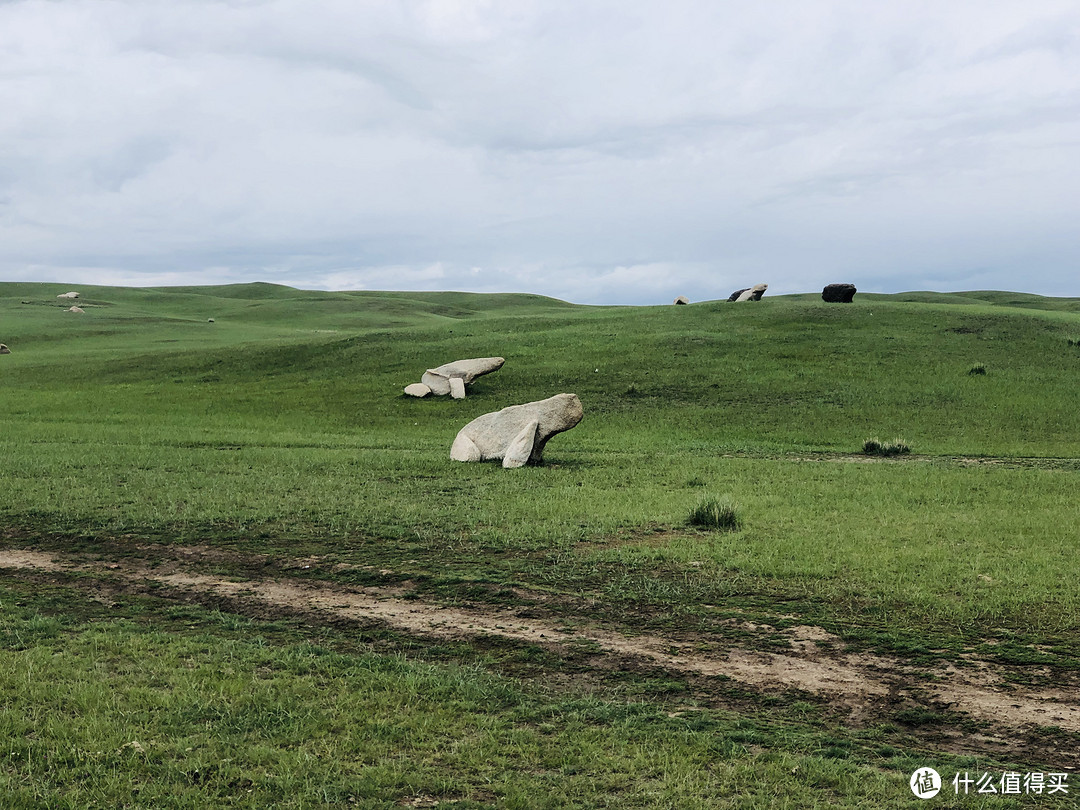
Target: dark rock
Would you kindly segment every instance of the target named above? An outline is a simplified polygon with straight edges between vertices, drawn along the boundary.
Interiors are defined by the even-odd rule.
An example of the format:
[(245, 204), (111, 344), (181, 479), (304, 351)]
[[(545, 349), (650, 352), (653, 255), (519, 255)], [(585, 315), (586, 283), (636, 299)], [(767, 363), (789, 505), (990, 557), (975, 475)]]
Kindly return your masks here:
[(730, 302), (734, 302), (745, 292), (752, 288), (742, 288), (732, 293), (727, 300)]
[(826, 285), (822, 292), (822, 298), (825, 302), (836, 303), (851, 303), (856, 292), (857, 291), (855, 285), (847, 283), (835, 283)]

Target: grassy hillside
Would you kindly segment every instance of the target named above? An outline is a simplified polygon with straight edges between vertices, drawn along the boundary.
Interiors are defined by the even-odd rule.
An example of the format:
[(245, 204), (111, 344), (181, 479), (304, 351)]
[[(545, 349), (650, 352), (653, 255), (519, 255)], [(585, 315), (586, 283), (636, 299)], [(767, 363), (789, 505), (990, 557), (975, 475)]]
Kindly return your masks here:
[[(990, 292), (861, 295), (850, 305), (829, 305), (810, 295), (658, 307), (584, 307), (537, 296), (452, 293), (308, 292), (268, 284), (146, 289), (0, 283), (0, 339), (13, 353), (0, 357), (0, 533), (15, 545), (93, 555), (138, 554), (150, 545), (211, 547), (235, 554), (317, 560), (302, 575), (341, 585), (395, 585), (426, 599), (514, 601), (514, 589), (593, 600), (589, 615), (651, 632), (691, 626), (716, 631), (734, 615), (826, 628), (849, 644), (927, 660), (979, 651), (999, 663), (1044, 666), (1051, 675), (1080, 672), (1080, 595), (1067, 572), (1079, 570), (1077, 478), (1080, 467), (1080, 300)], [(711, 807), (759, 768), (770, 773), (788, 806), (810, 806), (814, 798), (780, 772), (814, 771), (843, 806), (902, 804), (893, 791), (917, 756), (884, 731), (883, 754), (871, 753), (863, 733), (806, 721), (784, 713), (791, 735), (763, 731), (775, 706), (744, 706), (749, 727), (734, 735), (739, 713), (714, 715), (698, 729), (667, 723), (662, 706), (626, 716), (624, 686), (604, 688), (573, 710), (598, 751), (622, 745), (605, 779), (637, 781), (663, 767), (640, 759), (651, 746), (671, 756), (718, 757), (705, 740), (729, 738), (730, 769), (717, 782), (675, 770), (654, 796)], [(498, 680), (501, 665), (471, 653), (426, 650), (418, 667), (389, 665), (380, 652), (321, 630), (336, 656), (294, 667), (295, 646), (316, 644), (308, 630), (258, 624), (272, 650), (244, 646), (231, 665), (246, 678), (263, 666), (283, 668), (274, 685), (307, 702), (312, 678), (327, 687), (378, 670), (379, 695), (417, 689), (425, 677), (441, 679), (432, 713), (464, 700), (473, 732), (500, 723), (529, 750), (549, 744), (531, 735), (570, 701)], [(196, 612), (177, 638), (175, 608), (135, 599), (108, 632), (58, 610), (52, 600), (79, 600), (66, 589), (51, 597), (9, 581), (7, 624), (39, 668), (63, 645), (114, 645), (118, 662), (157, 649), (152, 678), (172, 681), (175, 662), (234, 637), (221, 627), (240, 620)], [(548, 444), (545, 466), (514, 471), (448, 460), (455, 432), (479, 414), (566, 391), (580, 395), (586, 419)], [(505, 356), (505, 367), (473, 384), (466, 400), (405, 398), (401, 390), (429, 368), (461, 357)], [(507, 775), (526, 766), (511, 755), (498, 776), (456, 757), (448, 795), (476, 798), (481, 780), (499, 786), (488, 799), (503, 806), (545, 806), (529, 799), (559, 783)], [(737, 503), (739, 529), (715, 533), (687, 525), (691, 509), (712, 496)], [(312, 807), (346, 801), (348, 777), (336, 774), (335, 799), (315, 800), (315, 785), (275, 782), (259, 800), (299, 790)], [(282, 754), (308, 726), (280, 717), (284, 735), (265, 742), (294, 780), (306, 766)], [(406, 769), (390, 769), (363, 788), (373, 807), (406, 790)], [(913, 452), (897, 459), (868, 459), (860, 451), (870, 437), (905, 440)], [(577, 785), (546, 806), (602, 806), (599, 795)], [(163, 796), (185, 777), (166, 762), (146, 764)], [(621, 806), (657, 806), (647, 792), (624, 794)], [(25, 711), (49, 713), (50, 697), (35, 692)], [(78, 288), (82, 316), (54, 296)], [(8, 658), (0, 677), (20, 678), (22, 659)], [(584, 769), (596, 751), (582, 749), (566, 768)], [(166, 704), (163, 714), (182, 727), (184, 710)], [(207, 688), (228, 692), (239, 687), (207, 676)], [(532, 672), (521, 651), (506, 668)], [(312, 698), (319, 726), (332, 708)], [(122, 762), (95, 763), (113, 779)], [(72, 746), (94, 746), (92, 726)], [(67, 794), (56, 785), (38, 794), (55, 800)], [(223, 557), (216, 563), (225, 575), (241, 575)], [(467, 672), (440, 669), (444, 654)], [(14, 786), (26, 771), (0, 772)], [(487, 716), (484, 694), (501, 695)], [(204, 806), (196, 789), (183, 806)], [(266, 695), (269, 716), (284, 710)], [(37, 756), (29, 743), (12, 756)], [(768, 806), (764, 793), (744, 806)]]
[[(779, 298), (748, 306), (712, 303), (681, 307), (576, 307), (532, 296), (302, 292), (271, 285), (171, 290), (85, 289), (85, 316), (62, 312), (45, 290), (17, 284), (14, 296), (1, 287), (5, 340), (14, 353), (3, 357), (5, 497), (0, 513), (8, 523), (65, 531), (244, 532), (254, 524), (317, 538), (324, 531), (383, 537), (460, 538), (480, 556), (485, 548), (552, 548), (641, 528), (677, 526), (704, 491), (730, 494), (752, 515), (741, 542), (708, 551), (721, 568), (789, 581), (797, 590), (875, 592), (932, 614), (986, 615), (989, 621), (1079, 626), (1075, 588), (1051, 575), (1058, 565), (1075, 563), (1073, 488), (1080, 449), (1080, 412), (1075, 405), (1080, 317), (1059, 311), (873, 299), (848, 306)], [(458, 429), (479, 414), (563, 391), (578, 393), (587, 419), (549, 447), (550, 466), (509, 476), (494, 468), (451, 464), (447, 449)], [(504, 369), (477, 382), (465, 401), (405, 398), (401, 389), (428, 368), (460, 357), (505, 355)], [(859, 464), (811, 461), (860, 452), (865, 438), (905, 439), (921, 463)], [(978, 588), (978, 573), (1006, 583), (1027, 579), (1033, 566), (1046, 581), (1038, 592)], [(703, 554), (695, 542), (631, 554), (681, 558)], [(934, 573), (897, 577), (896, 566), (932, 565)], [(1046, 545), (1047, 557), (1026, 555), (1031, 535)], [(987, 457), (995, 463), (964, 467), (953, 460)], [(939, 602), (960, 581), (964, 598)], [(880, 545), (904, 544), (883, 558)], [(957, 542), (974, 554), (954, 555)]]
[[(498, 354), (509, 358), (495, 388), (482, 380), (476, 397), (453, 407), (454, 420), (494, 404), (532, 399), (570, 389), (586, 400), (589, 418), (580, 433), (653, 447), (696, 447), (709, 452), (856, 451), (868, 435), (903, 434), (919, 454), (1072, 457), (1080, 456), (1080, 415), (1072, 402), (1080, 355), (1078, 318), (1052, 304), (1037, 310), (970, 304), (913, 304), (879, 296), (844, 307), (796, 298), (767, 299), (754, 308), (712, 303), (683, 307), (577, 307), (533, 296), (485, 296), (470, 294), (307, 293), (263, 284), (253, 289), (85, 290), (83, 316), (63, 312), (46, 294), (33, 295), (28, 285), (0, 285), (4, 340), (13, 350), (2, 370), (8, 392), (27, 386), (43, 400), (22, 399), (20, 424), (31, 425), (50, 408), (41, 428), (75, 411), (101, 418), (103, 426), (159, 419), (165, 412), (175, 426), (194, 414), (204, 432), (213, 423), (226, 432), (266, 416), (243, 403), (270, 396), (275, 423), (305, 431), (354, 432), (358, 404), (364, 411), (365, 433), (375, 413), (395, 431), (406, 425), (410, 403), (395, 397), (427, 367), (460, 357)], [(439, 442), (450, 425), (427, 407), (411, 438)], [(128, 387), (151, 393), (153, 402), (131, 408)]]

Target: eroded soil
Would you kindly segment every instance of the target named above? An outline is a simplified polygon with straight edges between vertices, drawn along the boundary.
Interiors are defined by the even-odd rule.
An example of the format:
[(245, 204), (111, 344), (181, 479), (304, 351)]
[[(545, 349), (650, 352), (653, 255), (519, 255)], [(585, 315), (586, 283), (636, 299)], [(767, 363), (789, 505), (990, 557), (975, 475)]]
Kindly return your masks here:
[[(1046, 737), (1048, 728), (1080, 733), (1080, 684), (1075, 673), (1061, 674), (1054, 688), (1019, 685), (1008, 668), (967, 656), (957, 662), (917, 668), (896, 657), (846, 650), (842, 640), (820, 628), (803, 625), (782, 630), (748, 623), (748, 630), (769, 632), (774, 638), (765, 650), (706, 634), (639, 634), (630, 627), (590, 621), (585, 613), (573, 616), (550, 609), (548, 596), (517, 588), (514, 592), (521, 602), (512, 607), (485, 604), (447, 605), (419, 599), (404, 587), (355, 587), (294, 576), (278, 567), (267, 577), (238, 579), (211, 574), (205, 568), (248, 556), (209, 548), (162, 546), (153, 562), (128, 556), (99, 562), (29, 549), (0, 550), (0, 568), (32, 572), (91, 589), (105, 583), (116, 590), (138, 592), (153, 584), (156, 593), (207, 601), (225, 600), (242, 612), (264, 613), (265, 608), (308, 615), (317, 620), (384, 626), (422, 638), (465, 640), (493, 637), (554, 650), (587, 648), (598, 667), (626, 669), (648, 667), (707, 680), (723, 677), (760, 692), (807, 692), (846, 714), (849, 724), (871, 724), (906, 706), (931, 712), (960, 714), (978, 723), (981, 732), (943, 733), (946, 750), (1009, 756), (1025, 750), (1053, 764), (1076, 767), (1080, 761), (1075, 745), (1058, 745)], [(297, 559), (285, 569), (303, 569), (312, 562)], [(249, 573), (260, 561), (246, 558)], [(783, 648), (775, 643), (777, 634), (787, 642)]]

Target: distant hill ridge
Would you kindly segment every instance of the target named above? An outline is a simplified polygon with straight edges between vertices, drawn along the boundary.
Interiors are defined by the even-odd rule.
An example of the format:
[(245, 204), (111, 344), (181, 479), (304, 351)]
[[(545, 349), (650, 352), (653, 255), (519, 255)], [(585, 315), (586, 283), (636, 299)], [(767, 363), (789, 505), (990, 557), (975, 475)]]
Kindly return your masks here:
[[(0, 299), (32, 299), (38, 302), (51, 302), (60, 293), (78, 288), (83, 302), (164, 303), (205, 307), (208, 301), (214, 299), (250, 303), (295, 302), (355, 305), (360, 302), (386, 312), (396, 311), (462, 317), (511, 308), (569, 308), (585, 306), (542, 295), (523, 293), (486, 293), (447, 291), (341, 291), (307, 290), (266, 282), (196, 286), (122, 287), (40, 282), (0, 282)], [(1052, 297), (1022, 292), (982, 290), (953, 292), (911, 291), (890, 294), (859, 292), (855, 301), (888, 301), (932, 304), (1001, 306), (1054, 311), (1080, 311), (1080, 297)], [(766, 299), (821, 300), (819, 291), (781, 295), (766, 296)], [(715, 299), (697, 303), (717, 303), (724, 299)]]

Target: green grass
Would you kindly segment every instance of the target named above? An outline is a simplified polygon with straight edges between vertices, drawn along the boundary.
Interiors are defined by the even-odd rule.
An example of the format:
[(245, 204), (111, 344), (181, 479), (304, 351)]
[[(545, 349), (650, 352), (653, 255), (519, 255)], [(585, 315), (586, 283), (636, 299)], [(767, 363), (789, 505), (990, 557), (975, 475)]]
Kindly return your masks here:
[[(195, 607), (172, 607), (134, 598), (108, 608), (108, 615), (72, 591), (2, 588), (4, 650), (0, 650), (0, 686), (7, 699), (0, 720), (0, 791), (6, 808), (203, 807), (393, 807), (421, 797), (467, 807), (894, 807), (911, 805), (906, 779), (926, 754), (904, 751), (904, 736), (888, 726), (852, 732), (834, 724), (813, 703), (746, 705), (738, 712), (696, 705), (688, 695), (667, 707), (604, 687), (592, 690), (535, 688), (487, 671), (479, 662), (427, 663), (414, 656), (376, 654), (365, 650), (363, 640), (323, 637), (295, 625), (244, 620)], [(935, 755), (933, 762), (941, 769), (1006, 769), (993, 761)], [(960, 806), (986, 806), (972, 799)]]
[[(1076, 315), (1059, 311), (873, 300), (843, 308), (796, 300), (768, 299), (759, 307), (577, 308), (534, 298), (455, 294), (416, 296), (402, 313), (403, 294), (303, 293), (269, 285), (196, 291), (83, 290), (84, 303), (103, 302), (76, 324), (54, 306), (22, 305), (34, 288), (0, 284), (6, 340), (14, 352), (3, 357), (4, 493), (0, 514), (5, 523), (61, 532), (144, 533), (296, 550), (365, 548), (370, 537), (409, 545), (400, 560), (426, 553), (432, 568), (534, 579), (536, 551), (564, 556), (575, 544), (641, 528), (678, 527), (700, 498), (687, 483), (695, 478), (743, 503), (743, 528), (714, 549), (689, 535), (647, 554), (676, 561), (698, 553), (735, 578), (834, 603), (838, 621), (867, 599), (904, 623), (1007, 625), (1020, 632), (1077, 631), (1076, 593), (1059, 574), (1079, 562), (1071, 534), (1080, 411), (1073, 406), (1078, 357), (1062, 349), (1061, 335), (1074, 333)], [(565, 390), (580, 394), (587, 413), (582, 425), (548, 445), (548, 467), (515, 472), (449, 462), (447, 449), (458, 428), (481, 413)], [(477, 382), (466, 401), (414, 400), (400, 394), (425, 368), (459, 356), (506, 355), (504, 369)], [(854, 454), (870, 430), (900, 431), (923, 456), (917, 465), (856, 465), (829, 460), (827, 453)], [(1025, 458), (1024, 466), (958, 467), (949, 457)], [(998, 370), (990, 378), (969, 377), (971, 345)], [(554, 586), (574, 588), (575, 571), (543, 573)], [(354, 324), (351, 330), (315, 334), (339, 320)], [(641, 550), (617, 552), (639, 568)], [(447, 546), (456, 550), (451, 561), (433, 561)]]
[(863, 452), (867, 455), (888, 457), (902, 455), (910, 453), (910, 448), (906, 442), (901, 438), (897, 438), (890, 442), (883, 442), (879, 439), (874, 438), (865, 440), (863, 446)]
[[(713, 626), (707, 604), (790, 616), (894, 652), (978, 647), (990, 639), (1002, 661), (1039, 653), (1041, 665), (1080, 668), (1080, 595), (1067, 573), (1079, 569), (1080, 409), (1075, 408), (1080, 301), (1005, 293), (859, 295), (850, 307), (829, 306), (811, 296), (769, 297), (751, 308), (709, 302), (685, 307), (580, 307), (536, 296), (437, 293), (303, 292), (271, 284), (157, 290), (0, 283), (0, 338), (13, 352), (0, 358), (0, 532), (25, 545), (111, 554), (124, 542), (196, 543), (289, 558), (322, 556), (311, 575), (361, 585), (366, 575), (335, 570), (336, 563), (390, 570), (423, 593), (448, 600), (474, 586), (521, 586), (597, 599), (597, 613), (650, 626)], [(342, 657), (304, 654), (313, 641), (213, 631), (214, 642), (176, 631), (160, 608), (71, 628), (37, 609), (16, 620), (4, 599), (17, 651), (4, 658), (5, 690), (21, 702), (5, 719), (12, 744), (1, 772), (13, 806), (229, 806), (324, 806), (356, 799), (379, 807), (419, 793), (513, 806), (599, 806), (606, 794), (621, 798), (611, 806), (769, 806), (765, 793), (739, 803), (740, 790), (774, 790), (787, 805), (898, 806), (896, 774), (874, 775), (879, 764), (861, 748), (848, 761), (789, 746), (774, 735), (722, 757), (710, 746), (739, 725), (729, 716), (695, 737), (646, 700), (632, 717), (618, 693), (608, 694), (573, 723), (567, 694), (547, 693), (492, 672), (353, 649)], [(564, 391), (580, 395), (585, 421), (547, 446), (545, 466), (512, 471), (448, 460), (456, 430), (482, 413)], [(463, 402), (401, 395), (426, 369), (456, 358), (506, 356), (503, 369), (476, 382)], [(720, 533), (687, 526), (687, 516), (715, 491), (738, 503), (738, 526)], [(864, 458), (866, 436), (902, 436), (916, 454)], [(64, 313), (54, 295), (79, 288), (85, 316)], [(241, 751), (240, 765), (220, 765), (210, 786), (190, 774)], [(329, 728), (347, 741), (340, 756), (323, 749)], [(789, 769), (817, 774), (820, 790), (809, 793)], [(379, 727), (362, 733), (364, 704)], [(127, 799), (132, 772), (145, 792)], [(590, 789), (597, 760), (611, 763)]]
[(716, 498), (704, 498), (691, 510), (687, 522), (691, 525), (708, 529), (723, 530), (735, 530), (738, 526), (738, 506), (728, 497)]

